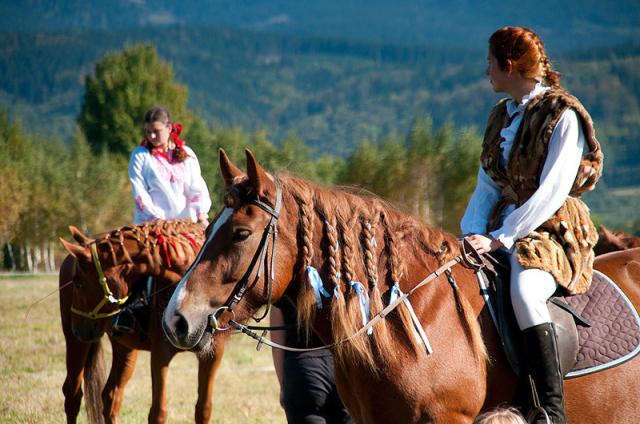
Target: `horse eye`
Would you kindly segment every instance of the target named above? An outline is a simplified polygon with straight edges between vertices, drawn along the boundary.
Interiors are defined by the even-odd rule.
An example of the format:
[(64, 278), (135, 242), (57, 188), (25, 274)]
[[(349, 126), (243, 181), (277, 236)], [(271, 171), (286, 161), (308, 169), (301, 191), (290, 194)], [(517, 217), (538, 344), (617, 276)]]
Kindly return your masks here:
[(250, 231), (246, 229), (238, 229), (234, 231), (233, 238), (234, 241), (238, 242), (246, 240), (251, 234), (251, 231)]

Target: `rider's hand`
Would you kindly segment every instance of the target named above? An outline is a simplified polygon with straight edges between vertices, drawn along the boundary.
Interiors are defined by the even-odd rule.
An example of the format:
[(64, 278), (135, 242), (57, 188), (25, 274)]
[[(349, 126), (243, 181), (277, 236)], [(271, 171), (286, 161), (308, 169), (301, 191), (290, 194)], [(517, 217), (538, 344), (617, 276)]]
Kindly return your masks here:
[(203, 225), (205, 228), (208, 227), (209, 223), (208, 219), (208, 215), (204, 213), (202, 213), (198, 215), (198, 217), (197, 222)]
[(476, 251), (480, 254), (482, 254), (494, 251), (504, 246), (502, 242), (486, 235), (480, 234), (472, 234), (464, 237)]

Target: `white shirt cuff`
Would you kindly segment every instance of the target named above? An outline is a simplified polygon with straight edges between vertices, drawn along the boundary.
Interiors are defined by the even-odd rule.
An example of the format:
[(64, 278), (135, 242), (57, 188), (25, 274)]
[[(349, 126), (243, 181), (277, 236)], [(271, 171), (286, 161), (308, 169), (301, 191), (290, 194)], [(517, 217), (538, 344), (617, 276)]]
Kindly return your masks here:
[(497, 230), (495, 231), (490, 233), (490, 236), (497, 240), (498, 240), (503, 244), (506, 249), (511, 250), (515, 242), (514, 237), (512, 236), (508, 236), (504, 234)]

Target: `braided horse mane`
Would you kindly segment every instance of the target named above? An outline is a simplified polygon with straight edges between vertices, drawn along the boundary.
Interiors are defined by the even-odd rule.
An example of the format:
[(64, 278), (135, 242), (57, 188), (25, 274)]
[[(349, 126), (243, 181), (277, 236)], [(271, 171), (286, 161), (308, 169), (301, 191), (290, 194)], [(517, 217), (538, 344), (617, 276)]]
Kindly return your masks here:
[[(113, 265), (123, 262), (136, 266), (136, 262), (132, 258), (140, 258), (150, 269), (160, 273), (169, 280), (175, 282), (179, 281), (186, 268), (195, 258), (204, 240), (204, 232), (201, 224), (194, 223), (188, 219), (178, 219), (180, 220), (154, 221), (136, 225), (127, 225), (111, 231), (97, 235), (94, 239), (98, 250), (110, 250)], [(121, 249), (114, 248), (114, 245), (119, 245)]]
[[(309, 265), (316, 267), (322, 277), (325, 289), (332, 295), (329, 299), (323, 299), (323, 304), (328, 305), (333, 339), (338, 341), (353, 335), (363, 326), (358, 297), (349, 282), (358, 281), (364, 285), (370, 300), (370, 319), (388, 304), (390, 289), (396, 282), (400, 282), (404, 291), (409, 290), (429, 273), (459, 253), (458, 244), (454, 236), (420, 221), (416, 218), (393, 209), (390, 205), (377, 197), (352, 194), (343, 188), (328, 190), (292, 176), (277, 174), (285, 196), (290, 195), (297, 205), (299, 218), (298, 239), (301, 244), (305, 268)], [(362, 335), (335, 347), (336, 360), (348, 364), (358, 361), (369, 365), (372, 370), (377, 370), (381, 365), (374, 360), (375, 355), (385, 358), (394, 356), (398, 345), (402, 340), (417, 355), (420, 349), (413, 334), (413, 325), (406, 305), (400, 305), (391, 315), (377, 323), (371, 336)], [(298, 323), (300, 332), (308, 336), (317, 311), (315, 294), (304, 276), (298, 293), (297, 302)], [(470, 306), (464, 297), (456, 297), (458, 309), (470, 328), (467, 336), (481, 357), (487, 355), (476, 318), (472, 314)], [(419, 263), (421, 275), (407, 275), (407, 264), (403, 258), (411, 258)]]

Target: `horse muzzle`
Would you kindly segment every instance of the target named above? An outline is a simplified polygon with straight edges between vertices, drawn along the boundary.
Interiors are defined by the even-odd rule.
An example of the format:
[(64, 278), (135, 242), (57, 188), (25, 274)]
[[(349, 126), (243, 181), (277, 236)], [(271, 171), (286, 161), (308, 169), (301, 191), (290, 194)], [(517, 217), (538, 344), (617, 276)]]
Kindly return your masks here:
[(197, 350), (203, 346), (201, 342), (205, 335), (207, 327), (206, 320), (196, 324), (186, 318), (179, 310), (170, 311), (167, 307), (163, 316), (162, 323), (162, 327), (170, 343), (177, 348), (183, 350)]
[(85, 324), (78, 324), (72, 323), (72, 332), (74, 336), (82, 342), (91, 343), (98, 341), (104, 335), (105, 331), (102, 327), (93, 323)]

